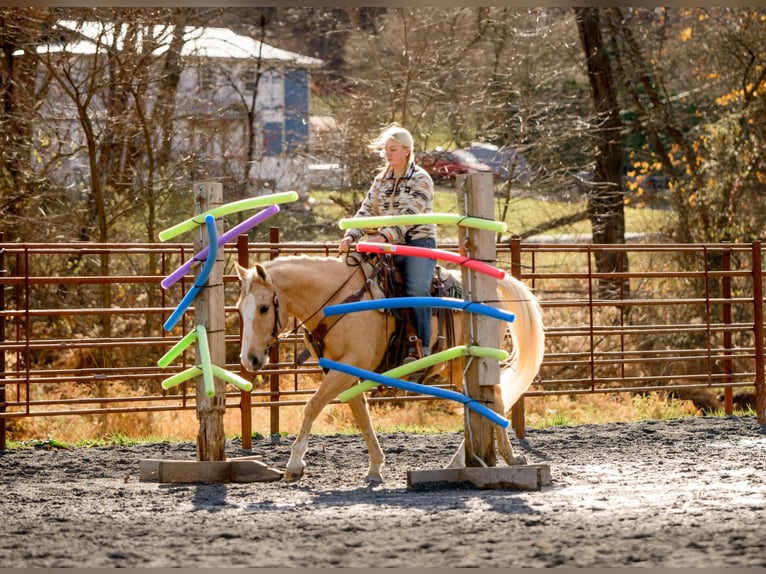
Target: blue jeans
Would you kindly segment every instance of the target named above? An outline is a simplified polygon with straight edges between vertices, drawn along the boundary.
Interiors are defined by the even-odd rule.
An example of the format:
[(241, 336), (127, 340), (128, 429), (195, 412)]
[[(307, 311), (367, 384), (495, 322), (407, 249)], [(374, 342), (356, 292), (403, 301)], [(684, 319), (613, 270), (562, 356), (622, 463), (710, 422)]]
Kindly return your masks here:
[[(410, 256), (395, 256), (394, 261), (401, 270), (405, 284), (405, 295), (412, 297), (423, 297), (430, 296), (431, 280), (437, 263), (434, 259)], [(410, 309), (416, 332), (425, 352), (429, 352), (431, 341), (431, 307), (419, 307)], [(436, 242), (434, 238), (410, 240), (407, 245), (432, 249), (436, 247)]]

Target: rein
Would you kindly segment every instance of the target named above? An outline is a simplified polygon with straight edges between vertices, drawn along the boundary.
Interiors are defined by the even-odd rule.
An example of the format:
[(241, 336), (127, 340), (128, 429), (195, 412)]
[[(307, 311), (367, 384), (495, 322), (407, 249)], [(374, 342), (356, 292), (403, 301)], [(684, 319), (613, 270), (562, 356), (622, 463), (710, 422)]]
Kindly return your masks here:
[[(312, 331), (306, 330), (306, 338), (319, 358), (323, 357), (324, 339), (330, 331), (344, 316), (339, 317), (334, 317), (332, 322), (328, 324), (327, 318), (323, 318)], [(363, 285), (352, 293), (342, 301), (342, 303), (353, 302), (360, 300), (366, 292), (371, 290), (375, 278), (382, 269), (382, 264), (378, 263), (373, 269), (369, 277), (367, 277)], [(329, 298), (321, 305), (308, 317), (291, 331), (294, 333), (332, 301), (338, 293), (355, 275), (362, 268), (361, 261), (355, 265), (351, 264), (347, 255), (346, 264), (350, 267), (357, 267)], [(301, 364), (311, 355), (307, 348), (296, 358), (297, 364)]]

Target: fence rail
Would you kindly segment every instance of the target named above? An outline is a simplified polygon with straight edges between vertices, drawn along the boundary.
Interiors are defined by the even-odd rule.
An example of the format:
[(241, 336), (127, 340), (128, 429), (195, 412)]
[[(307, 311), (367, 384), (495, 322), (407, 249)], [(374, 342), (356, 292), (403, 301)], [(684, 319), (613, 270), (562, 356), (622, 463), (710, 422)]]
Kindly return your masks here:
[[(627, 244), (615, 245), (524, 243), (514, 240), (497, 245), (497, 265), (531, 285), (542, 303), (546, 327), (546, 354), (539, 376), (525, 396), (596, 393), (670, 391), (693, 389), (723, 390), (727, 413), (732, 410), (732, 388), (753, 387), (757, 391), (759, 423), (764, 425), (764, 355), (761, 244)], [(28, 417), (72, 416), (195, 409), (195, 390), (190, 383), (172, 392), (161, 389), (161, 380), (192, 365), (184, 352), (182, 364), (162, 369), (155, 361), (194, 327), (192, 305), (173, 334), (165, 333), (161, 326), (193, 283), (192, 275), (182, 278), (172, 290), (162, 290), (160, 280), (194, 254), (190, 244), (18, 244), (0, 243), (0, 448), (5, 448), (7, 422)], [(295, 363), (302, 346), (300, 336), (283, 336), (272, 364), (259, 375), (269, 382), (249, 393), (227, 392), (226, 408), (241, 410), (243, 442), (250, 436), (250, 408), (270, 408), (270, 433), (280, 432), (279, 407), (306, 404), (321, 370), (315, 362)], [(234, 305), (239, 291), (233, 262), (245, 265), (286, 254), (335, 255), (336, 244), (280, 242), (278, 229), (272, 229), (269, 243), (248, 244), (246, 236), (224, 247), (224, 281), (226, 296), (226, 368), (251, 378), (238, 364), (239, 318)], [(594, 263), (599, 253), (614, 253), (625, 259), (620, 272), (598, 272)], [(523, 398), (513, 410), (517, 436), (524, 436)], [(370, 401), (439, 400), (409, 393), (402, 397), (371, 396)], [(61, 394), (64, 385), (83, 390), (74, 397)], [(457, 244), (444, 243), (442, 249), (457, 250)]]

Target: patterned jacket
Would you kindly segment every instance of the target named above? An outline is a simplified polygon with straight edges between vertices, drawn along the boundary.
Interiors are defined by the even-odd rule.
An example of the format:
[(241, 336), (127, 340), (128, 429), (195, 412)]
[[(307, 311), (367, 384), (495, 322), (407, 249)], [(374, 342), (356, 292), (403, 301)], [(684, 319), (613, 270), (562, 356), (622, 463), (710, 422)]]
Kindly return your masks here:
[[(404, 176), (397, 180), (392, 168), (383, 169), (375, 178), (355, 217), (362, 217), (430, 213), (433, 211), (433, 201), (434, 189), (431, 177), (423, 168), (411, 162)], [(408, 239), (422, 239), (431, 237), (435, 238), (435, 225), (429, 224), (409, 225), (381, 227), (377, 231), (386, 237), (387, 242), (394, 244), (405, 244)], [(356, 242), (366, 233), (365, 229), (358, 228), (345, 231)]]

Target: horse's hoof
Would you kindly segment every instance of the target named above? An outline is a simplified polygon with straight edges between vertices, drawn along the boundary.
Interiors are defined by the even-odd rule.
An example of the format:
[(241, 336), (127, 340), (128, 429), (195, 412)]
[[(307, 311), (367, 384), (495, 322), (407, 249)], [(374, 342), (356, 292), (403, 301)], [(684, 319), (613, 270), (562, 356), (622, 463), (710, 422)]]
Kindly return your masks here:
[(525, 465), (527, 464), (527, 460), (525, 456), (523, 455), (514, 455), (512, 459), (512, 465)]
[(377, 486), (383, 483), (383, 478), (378, 475), (374, 476), (365, 476), (364, 480), (367, 485), (372, 487)]
[(284, 475), (285, 482), (296, 482), (302, 478), (303, 474), (303, 469), (299, 470), (300, 471), (295, 471), (285, 470)]

